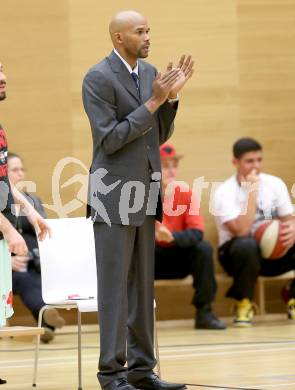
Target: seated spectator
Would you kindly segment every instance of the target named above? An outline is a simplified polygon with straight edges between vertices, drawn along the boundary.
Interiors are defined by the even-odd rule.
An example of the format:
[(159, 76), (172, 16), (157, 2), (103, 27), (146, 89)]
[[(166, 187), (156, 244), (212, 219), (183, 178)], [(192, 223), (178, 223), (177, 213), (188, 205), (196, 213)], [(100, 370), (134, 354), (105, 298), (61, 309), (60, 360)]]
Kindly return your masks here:
[[(195, 328), (204, 329), (225, 329), (225, 324), (213, 314), (211, 305), (215, 297), (217, 287), (214, 274), (213, 257), (213, 252), (210, 244), (203, 240), (203, 234), (204, 226), (202, 217), (199, 215), (190, 215), (189, 210), (191, 202), (192, 192), (181, 191), (180, 186), (176, 184), (175, 191), (169, 192), (171, 188), (171, 183), (175, 182), (178, 164), (180, 156), (177, 155), (174, 146), (169, 144), (165, 144), (160, 147), (160, 151), (164, 197), (163, 210), (163, 219), (162, 224), (156, 223), (155, 273), (155, 279), (174, 279), (183, 278), (191, 274), (193, 277), (193, 284), (195, 291), (192, 302), (196, 309)], [(168, 215), (167, 210), (171, 201), (174, 211), (178, 205), (186, 205), (186, 211), (180, 215), (176, 216)], [(174, 200), (170, 198), (174, 196)]]
[[(254, 308), (252, 303), (256, 281), (259, 275), (268, 276), (276, 276), (295, 269), (295, 220), (293, 216), (293, 207), (285, 183), (279, 178), (262, 172), (263, 154), (261, 145), (252, 138), (242, 138), (233, 145), (233, 163), (237, 172), (222, 184), (215, 193), (214, 200), (214, 210), (219, 236), (219, 259), (226, 272), (234, 278), (233, 283), (226, 296), (236, 300), (234, 323), (238, 326), (250, 326), (254, 315)], [(283, 258), (273, 261), (262, 258), (259, 247), (252, 235), (258, 223), (267, 218), (279, 218), (283, 223), (281, 238), (282, 242), (286, 248), (291, 247)], [(295, 281), (291, 283), (290, 295), (287, 309), (289, 319), (295, 320)], [(244, 181), (251, 185), (251, 190), (241, 185)]]
[[(25, 216), (17, 216), (17, 229), (24, 239), (29, 251), (27, 256), (12, 256), (12, 281), (13, 293), (20, 296), (24, 304), (31, 312), (36, 320), (38, 320), (39, 312), (45, 304), (42, 298), (41, 285), (40, 262), (37, 238), (33, 227)], [(61, 317), (56, 309), (50, 308), (45, 311), (43, 317), (44, 320), (42, 325), (45, 329), (45, 333), (41, 336), (41, 340), (46, 343), (50, 342), (54, 337), (54, 332), (55, 328), (61, 328), (65, 323), (64, 319)], [(8, 153), (8, 173), (10, 181), (15, 185), (25, 179), (23, 164), (21, 157), (12, 153)], [(40, 199), (30, 194), (24, 193), (27, 198), (34, 206), (37, 211), (44, 217), (46, 217), (45, 212)]]

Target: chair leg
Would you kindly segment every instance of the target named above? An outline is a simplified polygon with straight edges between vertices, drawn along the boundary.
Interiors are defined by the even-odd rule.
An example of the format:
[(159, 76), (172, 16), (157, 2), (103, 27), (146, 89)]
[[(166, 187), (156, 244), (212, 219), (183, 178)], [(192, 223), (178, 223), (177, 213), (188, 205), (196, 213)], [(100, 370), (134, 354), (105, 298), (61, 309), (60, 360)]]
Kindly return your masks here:
[(157, 331), (156, 316), (156, 310), (154, 307), (154, 340), (156, 356), (157, 364), (157, 373), (159, 377), (160, 379), (161, 377), (160, 359), (159, 352), (158, 335)]
[(82, 333), (81, 324), (81, 313), (77, 308), (78, 318), (78, 379), (79, 385), (78, 390), (82, 390), (82, 353), (81, 336), (81, 331)]
[(265, 292), (264, 279), (260, 278), (259, 277), (258, 282), (259, 297), (259, 301), (260, 311), (261, 315), (265, 315), (266, 314), (265, 305)]
[[(36, 387), (37, 375), (38, 363), (39, 357), (40, 339), (40, 334), (36, 336), (36, 344), (35, 353), (34, 366), (33, 381), (32, 386), (35, 387)], [(42, 325), (43, 314), (46, 309), (50, 307), (46, 305), (40, 310), (38, 320), (38, 327), (41, 327)]]

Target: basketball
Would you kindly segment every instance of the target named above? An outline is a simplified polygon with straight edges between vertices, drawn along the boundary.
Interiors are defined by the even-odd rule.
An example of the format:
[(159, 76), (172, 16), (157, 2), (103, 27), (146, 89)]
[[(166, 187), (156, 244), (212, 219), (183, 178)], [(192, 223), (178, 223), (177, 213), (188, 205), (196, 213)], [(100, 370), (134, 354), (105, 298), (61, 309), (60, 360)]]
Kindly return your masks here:
[(254, 236), (255, 239), (259, 245), (261, 250), (262, 257), (266, 259), (275, 260), (280, 258), (285, 255), (289, 248), (283, 247), (281, 240), (280, 242), (281, 222), (278, 220), (270, 220), (261, 223), (255, 231)]

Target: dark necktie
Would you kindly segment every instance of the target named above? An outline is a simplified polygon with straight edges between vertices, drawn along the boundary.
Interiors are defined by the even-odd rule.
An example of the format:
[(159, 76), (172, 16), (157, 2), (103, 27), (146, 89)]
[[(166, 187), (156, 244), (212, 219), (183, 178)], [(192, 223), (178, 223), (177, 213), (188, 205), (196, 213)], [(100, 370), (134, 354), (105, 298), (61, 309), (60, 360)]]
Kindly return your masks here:
[(134, 72), (133, 73), (132, 71), (131, 76), (136, 86), (136, 88), (139, 92), (139, 79), (138, 75)]

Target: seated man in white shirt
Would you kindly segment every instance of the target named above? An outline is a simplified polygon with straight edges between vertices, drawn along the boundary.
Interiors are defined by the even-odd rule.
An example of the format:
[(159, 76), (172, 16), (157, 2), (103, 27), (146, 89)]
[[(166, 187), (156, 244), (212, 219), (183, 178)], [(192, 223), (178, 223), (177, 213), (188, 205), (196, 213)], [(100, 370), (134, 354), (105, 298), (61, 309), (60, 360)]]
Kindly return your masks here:
[[(227, 296), (236, 300), (234, 324), (238, 326), (251, 326), (254, 310), (252, 302), (256, 281), (259, 275), (268, 276), (276, 276), (295, 269), (295, 219), (293, 215), (293, 206), (285, 183), (279, 178), (262, 172), (262, 165), (263, 159), (262, 146), (252, 138), (242, 138), (233, 145), (233, 163), (236, 169), (236, 173), (222, 184), (214, 194), (214, 211), (219, 237), (219, 259), (224, 269), (234, 280), (232, 285), (228, 291)], [(291, 249), (281, 258), (273, 261), (262, 258), (259, 247), (252, 235), (258, 223), (269, 218), (282, 220), (283, 224), (280, 238), (284, 246)], [(290, 289), (290, 293), (287, 310), (289, 319), (295, 320), (295, 281), (293, 280)]]

